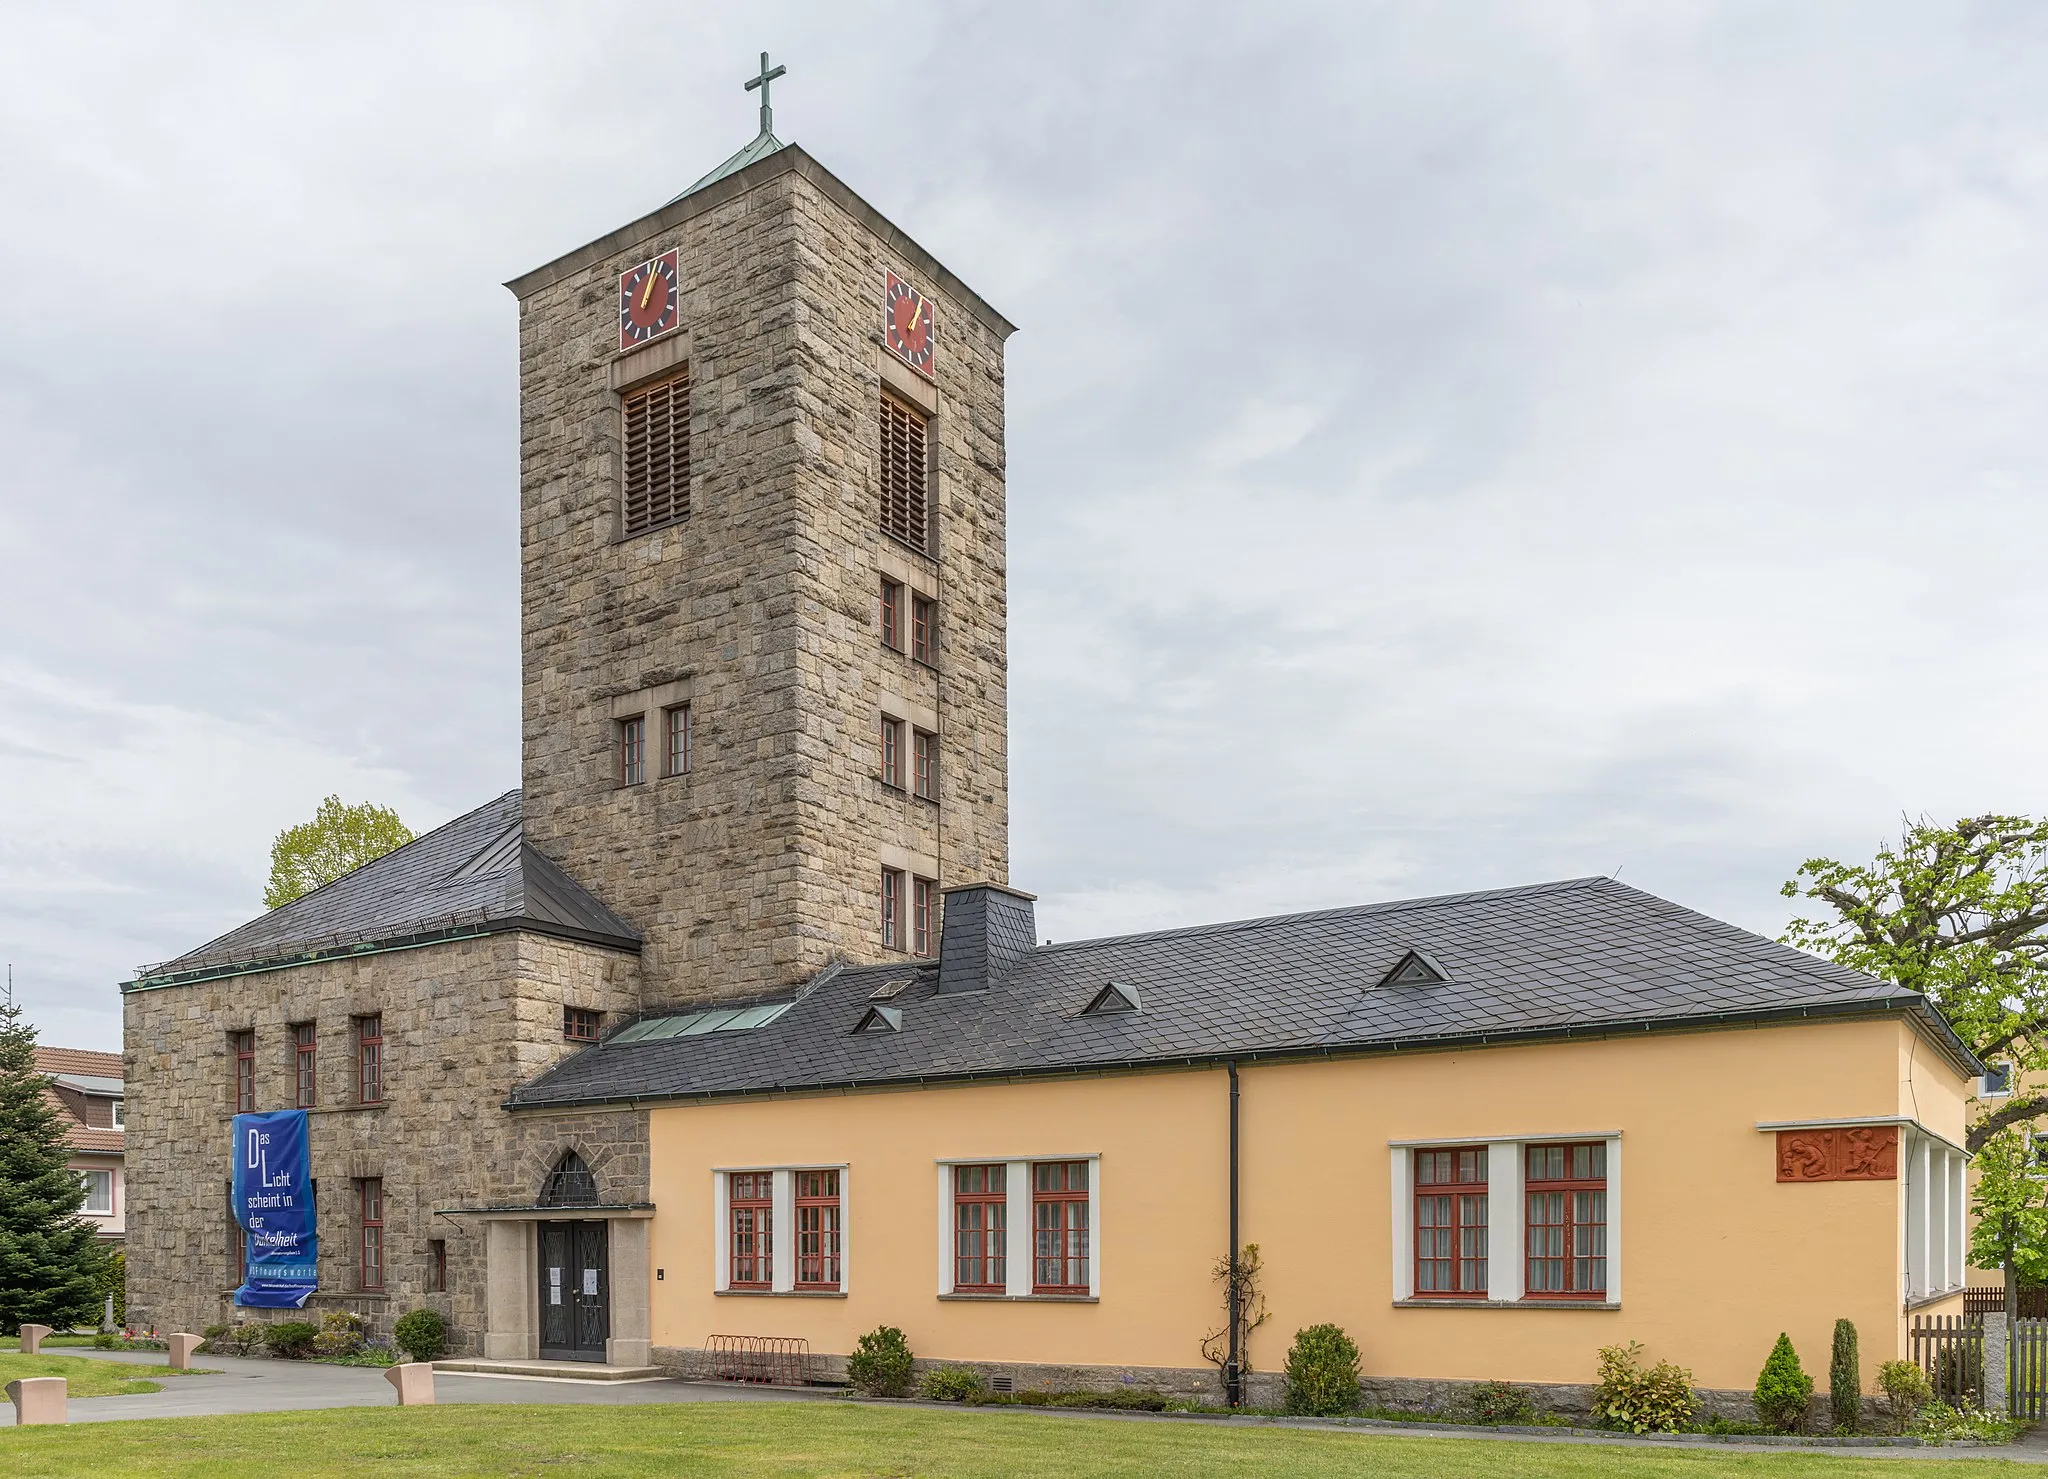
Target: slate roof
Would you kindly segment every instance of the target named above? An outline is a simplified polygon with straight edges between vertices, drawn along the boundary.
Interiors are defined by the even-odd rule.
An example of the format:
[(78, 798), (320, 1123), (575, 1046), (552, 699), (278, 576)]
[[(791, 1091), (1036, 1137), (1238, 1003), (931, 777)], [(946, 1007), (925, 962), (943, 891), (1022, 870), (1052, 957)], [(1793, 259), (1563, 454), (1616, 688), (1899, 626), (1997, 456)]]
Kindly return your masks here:
[[(1964, 1072), (1981, 1070), (1921, 996), (1803, 953), (1606, 878), (1593, 878), (1034, 948), (987, 992), (937, 995), (937, 971), (903, 964), (827, 971), (802, 991), (791, 1009), (761, 1028), (591, 1047), (513, 1092), (511, 1105), (529, 1107), (811, 1090), (965, 1078), (1069, 1073), (1238, 1058), (1382, 1051), (1845, 1013), (1907, 1012)], [(913, 978), (889, 1003), (901, 1013), (900, 1030), (853, 1033), (879, 986)], [(1380, 985), (1412, 949), (1450, 974), (1444, 983)], [(1136, 989), (1142, 1010), (1082, 1016), (1085, 1007), (1112, 979)]]
[(451, 938), (520, 928), (637, 951), (640, 935), (522, 837), (521, 792), (514, 790), (366, 865), (173, 960), (141, 969), (124, 991), (202, 979), (257, 965), (326, 957), (439, 935)]

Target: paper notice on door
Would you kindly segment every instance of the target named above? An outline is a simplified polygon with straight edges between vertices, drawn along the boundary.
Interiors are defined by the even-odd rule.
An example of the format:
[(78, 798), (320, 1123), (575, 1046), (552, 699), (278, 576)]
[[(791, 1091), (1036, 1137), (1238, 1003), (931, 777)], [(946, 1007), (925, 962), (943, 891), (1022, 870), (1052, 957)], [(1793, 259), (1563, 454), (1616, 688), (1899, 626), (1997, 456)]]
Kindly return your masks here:
[(593, 1268), (585, 1268), (583, 1272), (583, 1281), (582, 1294), (587, 1297), (595, 1297), (598, 1292), (598, 1271)]
[(559, 1285), (550, 1287), (550, 1305), (559, 1306), (562, 1302), (562, 1290)]
[(559, 1306), (562, 1302), (563, 1269), (559, 1267), (550, 1267), (549, 1272), (550, 1295), (549, 1304)]

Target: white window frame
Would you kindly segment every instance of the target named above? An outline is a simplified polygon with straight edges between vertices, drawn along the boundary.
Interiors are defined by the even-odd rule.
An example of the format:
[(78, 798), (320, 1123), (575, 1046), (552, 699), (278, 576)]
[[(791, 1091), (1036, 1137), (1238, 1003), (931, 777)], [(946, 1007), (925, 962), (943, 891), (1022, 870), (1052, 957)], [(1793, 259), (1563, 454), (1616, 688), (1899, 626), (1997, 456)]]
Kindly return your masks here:
[[(1606, 1308), (1620, 1305), (1622, 1297), (1622, 1131), (1610, 1130), (1589, 1132), (1439, 1137), (1391, 1140), (1392, 1296), (1397, 1304), (1480, 1304), (1519, 1308)], [(1530, 1145), (1599, 1142), (1606, 1146), (1607, 1216), (1607, 1289), (1604, 1301), (1526, 1299), (1525, 1151)], [(1487, 1151), (1488, 1290), (1483, 1299), (1417, 1298), (1414, 1287), (1415, 1268), (1413, 1155), (1417, 1150), (1484, 1145)]]
[[(81, 1210), (84, 1215), (112, 1217), (115, 1213), (115, 1178), (112, 1169), (88, 1168), (77, 1172), (86, 1190), (86, 1201)], [(105, 1204), (102, 1208), (93, 1205), (95, 1186), (103, 1179), (106, 1193)]]
[[(810, 1161), (785, 1165), (738, 1165), (714, 1168), (714, 1293), (736, 1297), (785, 1295), (828, 1298), (845, 1296), (852, 1285), (850, 1167), (846, 1162)], [(800, 1290), (796, 1288), (794, 1176), (798, 1171), (835, 1170), (839, 1176), (840, 1228), (840, 1281), (838, 1290)], [(760, 1174), (771, 1174), (771, 1288), (765, 1291), (754, 1288), (733, 1289), (730, 1284), (729, 1178), (736, 1174)]]
[[(1053, 1303), (1097, 1300), (1101, 1297), (1104, 1243), (1101, 1218), (1101, 1154), (1085, 1152), (1066, 1154), (956, 1156), (937, 1160), (938, 1246), (937, 1293), (946, 1299), (1022, 1300)], [(1087, 1296), (1034, 1293), (1033, 1269), (1035, 1241), (1031, 1169), (1035, 1164), (1078, 1161), (1088, 1163), (1089, 1285)], [(953, 1171), (956, 1166), (1001, 1164), (1005, 1166), (1006, 1266), (1005, 1293), (998, 1295), (977, 1292), (957, 1293), (953, 1286)], [(1023, 1257), (1017, 1257), (1016, 1234), (1020, 1228), (1024, 1232)]]
[(115, 1097), (110, 1100), (111, 1125), (113, 1129), (125, 1131), (125, 1097)]

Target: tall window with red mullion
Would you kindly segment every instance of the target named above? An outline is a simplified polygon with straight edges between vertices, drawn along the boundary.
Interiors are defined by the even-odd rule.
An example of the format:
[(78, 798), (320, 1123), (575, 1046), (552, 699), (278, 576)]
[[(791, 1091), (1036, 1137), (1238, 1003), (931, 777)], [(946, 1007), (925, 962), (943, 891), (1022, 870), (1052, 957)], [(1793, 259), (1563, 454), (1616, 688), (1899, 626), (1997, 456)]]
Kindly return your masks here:
[(1037, 1163), (1032, 1167), (1034, 1236), (1033, 1291), (1042, 1294), (1085, 1294), (1089, 1292), (1088, 1162)]
[(884, 716), (880, 722), (881, 779), (884, 785), (898, 789), (903, 789), (902, 725), (900, 721)]
[(315, 1107), (317, 1094), (315, 1023), (302, 1023), (293, 1025), (294, 1045), (294, 1062), (296, 1089), (295, 1102), (297, 1108)]
[(918, 730), (914, 732), (913, 795), (932, 800), (937, 800), (937, 737), (924, 731)]
[(881, 637), (886, 646), (899, 651), (903, 650), (902, 611), (903, 586), (899, 583), (885, 579), (881, 583), (880, 617)]
[(967, 1293), (1005, 1293), (1007, 1289), (1007, 1212), (1006, 1165), (997, 1164), (954, 1167), (954, 1291)]
[(255, 1112), (255, 1034), (253, 1030), (241, 1030), (230, 1034), (234, 1060), (234, 1104), (236, 1113)]
[(367, 1105), (383, 1102), (382, 1053), (384, 1043), (380, 1014), (357, 1018), (359, 1056), (359, 1102)]
[(1487, 1150), (1483, 1147), (1416, 1150), (1413, 1154), (1415, 1210), (1415, 1296), (1419, 1298), (1483, 1298), (1487, 1292)]
[(365, 1178), (360, 1181), (360, 1228), (361, 1250), (360, 1266), (361, 1288), (365, 1290), (381, 1290), (384, 1286), (384, 1226), (381, 1178)]
[(1526, 1148), (1525, 1186), (1527, 1251), (1525, 1297), (1532, 1300), (1602, 1300), (1607, 1295), (1607, 1215), (1606, 1146), (1601, 1142), (1566, 1145), (1533, 1145)]
[(796, 1254), (795, 1287), (802, 1290), (837, 1291), (841, 1284), (842, 1214), (840, 1196), (840, 1173), (836, 1170), (795, 1171), (794, 1176), (794, 1207), (796, 1219)]
[(935, 936), (933, 925), (933, 909), (935, 886), (930, 880), (915, 878), (912, 884), (912, 950), (915, 955), (926, 958), (932, 955)]
[(901, 911), (902, 907), (901, 891), (903, 875), (897, 870), (884, 868), (881, 872), (882, 896), (882, 909), (881, 922), (883, 947), (892, 949), (900, 948), (902, 931)]
[(728, 1182), (729, 1256), (729, 1287), (736, 1289), (772, 1289), (772, 1172), (730, 1173)]
[(932, 642), (934, 609), (935, 603), (925, 598), (912, 596), (912, 628), (911, 655), (915, 661), (929, 665), (932, 660)]

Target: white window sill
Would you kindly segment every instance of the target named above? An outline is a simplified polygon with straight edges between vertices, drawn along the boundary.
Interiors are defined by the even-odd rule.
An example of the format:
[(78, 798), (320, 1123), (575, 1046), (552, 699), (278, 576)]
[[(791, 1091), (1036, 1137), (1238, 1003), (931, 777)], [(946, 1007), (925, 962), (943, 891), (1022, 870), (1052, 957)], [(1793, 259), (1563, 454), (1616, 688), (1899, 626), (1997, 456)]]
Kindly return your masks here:
[(815, 1290), (803, 1289), (781, 1290), (735, 1289), (714, 1289), (715, 1297), (744, 1297), (826, 1299), (843, 1299), (848, 1296), (844, 1290)]
[(937, 1298), (943, 1301), (1008, 1302), (1022, 1303), (1029, 1302), (1075, 1304), (1099, 1303), (1099, 1296), (1078, 1294), (1038, 1294), (1020, 1295), (948, 1292), (939, 1294)]
[(1393, 1307), (1414, 1309), (1429, 1308), (1454, 1308), (1508, 1310), (1520, 1309), (1613, 1311), (1622, 1308), (1619, 1302), (1567, 1299), (1548, 1300), (1544, 1299), (1498, 1300), (1474, 1298), (1416, 1297), (1392, 1300)]

